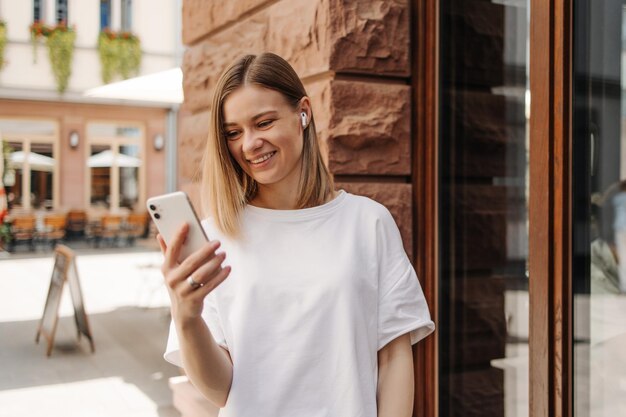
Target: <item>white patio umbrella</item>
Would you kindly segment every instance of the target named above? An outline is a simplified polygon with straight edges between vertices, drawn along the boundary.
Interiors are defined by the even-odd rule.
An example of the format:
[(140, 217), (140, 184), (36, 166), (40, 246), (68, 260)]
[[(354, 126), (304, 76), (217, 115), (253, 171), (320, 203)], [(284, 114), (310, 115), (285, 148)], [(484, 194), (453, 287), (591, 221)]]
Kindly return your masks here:
[(56, 164), (56, 162), (53, 158), (32, 152), (26, 153), (22, 151), (17, 151), (10, 154), (9, 163), (9, 168), (14, 169), (22, 169), (24, 162), (28, 160), (31, 170), (51, 172)]
[(86, 91), (84, 95), (90, 97), (94, 97), (138, 101), (147, 101), (155, 103), (174, 104), (178, 104), (182, 103), (184, 99), (182, 83), (183, 79), (181, 68), (174, 68), (168, 70), (141, 76), (93, 88)]
[(96, 154), (95, 154), (88, 158), (87, 166), (91, 168), (104, 167), (112, 167), (114, 160), (115, 160), (117, 167), (137, 167), (141, 166), (141, 160), (138, 158), (130, 156), (123, 154), (117, 154), (115, 159), (113, 153), (110, 149)]

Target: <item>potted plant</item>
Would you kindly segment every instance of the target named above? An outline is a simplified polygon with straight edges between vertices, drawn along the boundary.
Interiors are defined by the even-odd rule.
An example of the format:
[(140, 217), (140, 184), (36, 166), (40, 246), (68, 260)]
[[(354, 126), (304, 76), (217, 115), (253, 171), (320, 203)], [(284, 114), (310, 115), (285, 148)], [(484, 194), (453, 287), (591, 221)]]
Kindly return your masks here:
[(4, 58), (4, 53), (7, 40), (7, 35), (6, 22), (2, 21), (0, 21), (0, 71), (6, 64), (6, 62)]
[(62, 93), (66, 90), (71, 72), (72, 61), (76, 36), (76, 32), (74, 28), (70, 27), (63, 21), (54, 26), (47, 26), (37, 21), (30, 26), (31, 35), (31, 39), (33, 46), (34, 62), (36, 62), (37, 54), (37, 46), (41, 38), (45, 38), (51, 66), (56, 82), (58, 91)]
[(39, 21), (34, 21), (30, 26), (30, 36), (31, 42), (33, 49), (33, 63), (37, 63), (37, 56), (38, 46), (42, 38), (49, 36), (50, 28), (41, 22)]
[(102, 79), (105, 84), (110, 82), (118, 76), (124, 80), (138, 74), (141, 62), (141, 50), (139, 37), (129, 32), (114, 32), (107, 28), (100, 33), (98, 40), (98, 47), (101, 64), (101, 73)]
[(50, 62), (57, 84), (57, 89), (61, 94), (66, 90), (71, 72), (72, 61), (76, 36), (75, 30), (67, 26), (65, 22), (61, 22), (49, 34), (46, 41), (48, 48)]

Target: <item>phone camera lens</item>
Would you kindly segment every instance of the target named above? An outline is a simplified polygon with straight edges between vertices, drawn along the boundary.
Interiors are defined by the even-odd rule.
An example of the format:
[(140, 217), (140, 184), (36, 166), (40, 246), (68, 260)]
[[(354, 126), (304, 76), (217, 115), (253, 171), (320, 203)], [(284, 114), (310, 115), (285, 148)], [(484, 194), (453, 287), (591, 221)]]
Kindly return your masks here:
[(150, 205), (149, 207), (152, 211), (156, 210), (156, 209), (155, 205)]
[(154, 216), (156, 219), (160, 219), (161, 216), (159, 215), (161, 214), (155, 213)]

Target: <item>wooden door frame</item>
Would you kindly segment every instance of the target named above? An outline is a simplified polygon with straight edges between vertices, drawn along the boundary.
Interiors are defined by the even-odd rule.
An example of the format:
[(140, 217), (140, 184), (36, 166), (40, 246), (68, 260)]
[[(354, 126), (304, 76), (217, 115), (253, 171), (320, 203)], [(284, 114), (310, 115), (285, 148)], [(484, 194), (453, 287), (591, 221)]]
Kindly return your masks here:
[(531, 0), (530, 11), (530, 88), (531, 94), (530, 137), (529, 254), (530, 331), (529, 339), (530, 417), (572, 417), (572, 266), (572, 210), (571, 206), (572, 114), (572, 0)]
[[(572, 417), (572, 341), (571, 230), (572, 224), (571, 189), (572, 55), (572, 0), (530, 0), (530, 79), (531, 103), (530, 132), (529, 256), (530, 283), (529, 392), (531, 417)], [(414, 198), (414, 253), (415, 265), (435, 322), (438, 323), (438, 120), (439, 102), (439, 0), (411, 1), (411, 35), (413, 104), (412, 125), (413, 132), (412, 171)], [(438, 338), (430, 336), (414, 350), (415, 368), (415, 417), (438, 417)]]
[[(438, 325), (438, 246), (438, 136), (439, 88), (439, 0), (422, 0), (409, 2), (411, 29), (411, 48), (412, 122), (412, 168), (413, 202), (413, 231), (415, 268), (423, 289), (434, 322)], [(417, 344), (413, 351), (415, 384), (413, 417), (436, 417), (438, 413), (438, 337), (436, 333)]]

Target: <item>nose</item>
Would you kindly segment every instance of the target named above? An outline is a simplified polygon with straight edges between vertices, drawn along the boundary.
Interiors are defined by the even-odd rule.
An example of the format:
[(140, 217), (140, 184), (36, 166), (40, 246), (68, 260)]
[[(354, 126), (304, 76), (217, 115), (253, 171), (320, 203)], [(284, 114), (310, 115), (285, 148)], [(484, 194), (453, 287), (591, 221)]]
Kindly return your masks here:
[(263, 146), (263, 140), (260, 136), (258, 132), (254, 130), (245, 130), (243, 136), (243, 146), (242, 144), (244, 154), (251, 154), (255, 152), (255, 151)]

